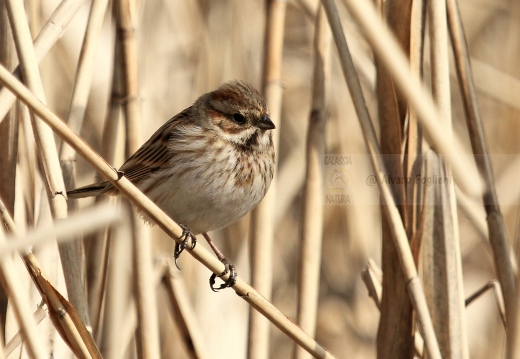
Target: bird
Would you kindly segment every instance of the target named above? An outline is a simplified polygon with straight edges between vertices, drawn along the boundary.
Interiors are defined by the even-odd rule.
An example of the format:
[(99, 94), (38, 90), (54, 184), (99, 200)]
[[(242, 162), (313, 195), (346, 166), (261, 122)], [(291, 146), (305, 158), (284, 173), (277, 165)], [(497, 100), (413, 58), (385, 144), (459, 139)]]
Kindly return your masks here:
[[(226, 269), (219, 277), (231, 272), (228, 280), (218, 288), (214, 288), (216, 275), (211, 275), (210, 284), (213, 291), (233, 286), (237, 276), (235, 268), (224, 256), (206, 233), (225, 227), (236, 221), (255, 208), (265, 195), (272, 181), (276, 162), (272, 135), (275, 125), (269, 116), (269, 112), (264, 98), (254, 87), (244, 81), (232, 81), (224, 84), (213, 91), (203, 94), (190, 106), (167, 121), (120, 167), (119, 171), (183, 228), (182, 244), (176, 243), (174, 256), (176, 261), (191, 239), (191, 249), (196, 244), (195, 235), (202, 234)], [(105, 181), (67, 191), (68, 198), (81, 198), (105, 194), (118, 195), (118, 191), (110, 182)]]

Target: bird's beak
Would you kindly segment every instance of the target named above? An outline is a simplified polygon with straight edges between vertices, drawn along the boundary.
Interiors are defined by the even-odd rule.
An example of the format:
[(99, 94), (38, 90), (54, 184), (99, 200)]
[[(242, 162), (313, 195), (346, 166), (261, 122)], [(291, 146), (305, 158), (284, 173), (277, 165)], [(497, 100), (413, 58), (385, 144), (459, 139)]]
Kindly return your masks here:
[(259, 128), (263, 130), (271, 130), (276, 128), (274, 124), (270, 118), (266, 115), (263, 115), (257, 125), (258, 127)]

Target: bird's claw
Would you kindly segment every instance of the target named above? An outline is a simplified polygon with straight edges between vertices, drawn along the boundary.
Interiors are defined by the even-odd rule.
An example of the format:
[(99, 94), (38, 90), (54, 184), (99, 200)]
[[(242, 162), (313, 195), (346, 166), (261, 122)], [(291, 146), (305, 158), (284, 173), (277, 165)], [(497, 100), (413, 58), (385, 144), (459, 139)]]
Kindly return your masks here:
[[(225, 266), (225, 270), (221, 274), (217, 275), (213, 273), (209, 280), (212, 291), (217, 292), (223, 289), (232, 287), (236, 283), (237, 273), (233, 264), (229, 262), (226, 258), (221, 258), (220, 260)], [(228, 273), (230, 273), (229, 278), (222, 284), (217, 288), (215, 288), (215, 281), (217, 277), (221, 278)]]
[(180, 268), (178, 264), (178, 259), (183, 251), (187, 248), (190, 240), (191, 238), (191, 244), (189, 247), (190, 251), (194, 249), (196, 245), (196, 237), (190, 232), (189, 228), (183, 225), (180, 225), (183, 230), (183, 232), (180, 238), (179, 238), (182, 242), (183, 243), (176, 242), (174, 252), (174, 261), (176, 266), (180, 271)]

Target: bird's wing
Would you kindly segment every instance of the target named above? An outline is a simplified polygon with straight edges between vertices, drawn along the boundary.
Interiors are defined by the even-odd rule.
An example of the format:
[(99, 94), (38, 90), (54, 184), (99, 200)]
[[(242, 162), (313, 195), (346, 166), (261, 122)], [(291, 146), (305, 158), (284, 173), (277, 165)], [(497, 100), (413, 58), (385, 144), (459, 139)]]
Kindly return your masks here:
[[(147, 178), (150, 174), (168, 165), (168, 161), (171, 157), (171, 153), (168, 149), (167, 142), (174, 133), (174, 129), (180, 124), (184, 122), (188, 122), (190, 117), (191, 107), (189, 107), (172, 118), (160, 127), (152, 136), (149, 140), (145, 143), (124, 163), (120, 169), (124, 176), (136, 185), (142, 180)], [(67, 195), (72, 198), (80, 198), (99, 195), (105, 193), (111, 194), (114, 190), (113, 184), (105, 180), (104, 182), (93, 184), (72, 190), (67, 192)]]
[(157, 130), (146, 143), (145, 143), (121, 166), (120, 170), (126, 178), (128, 178), (132, 183), (136, 184), (145, 179), (151, 174), (167, 166), (172, 154), (169, 149), (168, 142), (173, 134), (174, 130), (180, 123), (188, 121), (190, 117), (191, 107), (189, 107), (172, 118)]

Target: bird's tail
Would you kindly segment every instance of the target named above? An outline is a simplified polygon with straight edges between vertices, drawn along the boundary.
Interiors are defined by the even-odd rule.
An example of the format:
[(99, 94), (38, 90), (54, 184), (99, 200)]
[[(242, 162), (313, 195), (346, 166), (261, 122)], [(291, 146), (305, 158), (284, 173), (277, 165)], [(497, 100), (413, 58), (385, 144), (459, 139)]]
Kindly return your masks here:
[(73, 190), (67, 191), (68, 198), (82, 198), (100, 195), (106, 192), (110, 189), (111, 185), (108, 181), (99, 183), (93, 184), (78, 188)]

